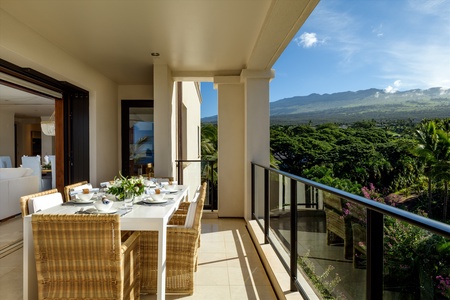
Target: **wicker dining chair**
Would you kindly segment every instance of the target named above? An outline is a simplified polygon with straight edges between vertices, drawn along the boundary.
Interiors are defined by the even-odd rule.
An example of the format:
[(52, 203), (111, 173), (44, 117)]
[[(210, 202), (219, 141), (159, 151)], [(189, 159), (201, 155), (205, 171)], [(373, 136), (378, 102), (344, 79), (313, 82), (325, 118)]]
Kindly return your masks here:
[(197, 202), (200, 196), (200, 192), (202, 185), (199, 185), (195, 192), (194, 197), (193, 195), (192, 200), (188, 201), (181, 202), (177, 210), (173, 215), (169, 221), (169, 225), (184, 225), (186, 220), (186, 219), (189, 209), (190, 204)]
[[(192, 295), (194, 291), (194, 273), (197, 268), (197, 264), (199, 241), (201, 230), (201, 220), (206, 190), (206, 182), (201, 189), (199, 199), (196, 204), (194, 219), (191, 227), (179, 226), (169, 226), (167, 230), (166, 259), (166, 293), (171, 294)], [(153, 231), (141, 231), (141, 268), (142, 272), (141, 283), (141, 291), (148, 293), (156, 293), (157, 285), (158, 236), (158, 233)]]
[(48, 190), (41, 192), (33, 194), (27, 195), (20, 197), (20, 202), (21, 212), (22, 218), (29, 214), (30, 213), (29, 206), (29, 200), (33, 198), (51, 194), (58, 193), (58, 190), (56, 189), (50, 189), (52, 190)]
[(67, 202), (71, 200), (70, 195), (70, 190), (77, 187), (84, 185), (88, 183), (87, 181), (83, 181), (75, 183), (65, 186), (64, 188), (64, 192), (65, 202)]
[(32, 219), (32, 225), (38, 284), (38, 293), (39, 299), (140, 299), (140, 261), (139, 232), (132, 233), (121, 240), (119, 215), (63, 215), (33, 214)]

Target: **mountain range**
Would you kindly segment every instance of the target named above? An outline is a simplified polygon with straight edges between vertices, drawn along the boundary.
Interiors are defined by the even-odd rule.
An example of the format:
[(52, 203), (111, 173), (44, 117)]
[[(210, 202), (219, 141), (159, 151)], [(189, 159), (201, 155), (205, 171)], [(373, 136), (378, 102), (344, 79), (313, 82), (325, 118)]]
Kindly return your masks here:
[[(383, 90), (374, 88), (355, 92), (351, 91), (328, 94), (311, 94), (307, 96), (297, 96), (276, 101), (270, 103), (270, 112), (271, 124), (297, 124), (310, 123), (317, 124), (330, 122), (343, 123), (352, 123), (356, 121), (367, 120), (385, 121), (398, 120), (407, 120), (418, 122), (425, 118), (450, 118), (450, 90), (437, 87), (423, 90), (417, 89), (388, 93)], [(217, 123), (217, 116), (203, 118), (201, 122), (210, 123)]]

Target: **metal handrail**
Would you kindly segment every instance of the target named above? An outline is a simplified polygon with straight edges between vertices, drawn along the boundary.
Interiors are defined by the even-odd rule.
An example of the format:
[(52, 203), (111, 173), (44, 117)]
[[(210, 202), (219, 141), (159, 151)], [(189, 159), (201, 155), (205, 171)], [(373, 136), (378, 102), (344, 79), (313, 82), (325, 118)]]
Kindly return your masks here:
[[(297, 241), (296, 226), (297, 212), (296, 205), (297, 190), (293, 187), (295, 182), (299, 182), (310, 186), (333, 194), (351, 202), (361, 205), (367, 209), (367, 251), (366, 255), (367, 259), (366, 294), (367, 299), (382, 299), (383, 295), (383, 259), (384, 255), (383, 242), (383, 227), (384, 223), (383, 216), (388, 215), (442, 236), (450, 239), (450, 225), (430, 219), (384, 204), (319, 183), (282, 171), (255, 163), (251, 163), (251, 196), (252, 218), (257, 219), (255, 214), (256, 200), (255, 194), (256, 188), (255, 177), (255, 167), (261, 167), (264, 171), (264, 227), (265, 243), (270, 243), (269, 230), (270, 225), (269, 204), (270, 185), (268, 180), (270, 172), (283, 176), (291, 180), (291, 231), (290, 229), (291, 258), (288, 266), (282, 259), (281, 261), (289, 273), (291, 280), (291, 290), (297, 289), (305, 299), (309, 299), (307, 295), (301, 286), (297, 278), (297, 258), (293, 257), (292, 253), (297, 254)], [(276, 253), (281, 257), (281, 253), (274, 247)]]
[(381, 203), (356, 195), (316, 182), (282, 171), (255, 163), (251, 163), (254, 165), (295, 180), (333, 194), (345, 199), (362, 205), (366, 208), (376, 211), (382, 214), (390, 216), (407, 222), (450, 239), (450, 226), (444, 223), (434, 220), (388, 205)]

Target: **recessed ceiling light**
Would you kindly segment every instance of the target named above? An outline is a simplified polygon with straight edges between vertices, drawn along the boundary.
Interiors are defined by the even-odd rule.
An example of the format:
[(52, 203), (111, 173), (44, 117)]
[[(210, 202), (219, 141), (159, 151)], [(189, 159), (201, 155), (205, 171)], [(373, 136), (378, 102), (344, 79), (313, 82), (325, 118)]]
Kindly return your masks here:
[(152, 56), (156, 57), (160, 56), (160, 53), (156, 52), (152, 52), (151, 55)]

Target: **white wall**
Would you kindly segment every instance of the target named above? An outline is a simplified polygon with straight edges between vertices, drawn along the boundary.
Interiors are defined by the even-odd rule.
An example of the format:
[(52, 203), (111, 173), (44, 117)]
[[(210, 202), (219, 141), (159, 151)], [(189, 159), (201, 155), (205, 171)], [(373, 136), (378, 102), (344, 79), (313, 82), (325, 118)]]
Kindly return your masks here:
[[(41, 145), (42, 143), (41, 150), (41, 156), (43, 157), (46, 155), (54, 155), (55, 153), (55, 143), (54, 145), (55, 137), (53, 136), (49, 136), (45, 135), (42, 131), (41, 138)], [(41, 116), (41, 120), (45, 121), (50, 119), (50, 116)]]
[(13, 167), (14, 165), (14, 113), (6, 111), (0, 111), (0, 156), (10, 156)]
[(153, 100), (153, 86), (151, 85), (120, 85), (119, 88), (118, 93), (119, 107), (120, 109), (120, 100)]
[(184, 129), (185, 135), (183, 138), (185, 144), (183, 145), (184, 151), (182, 159), (188, 159), (193, 160), (200, 159), (199, 146), (200, 142), (200, 138), (198, 135), (201, 124), (201, 117), (200, 113), (201, 99), (200, 91), (197, 87), (199, 86), (194, 82), (182, 82), (183, 99), (183, 103), (185, 110), (183, 117), (184, 124), (182, 125)]
[[(16, 149), (15, 147), (17, 158), (17, 168), (21, 163), (21, 157), (24, 155), (30, 156), (33, 155), (32, 146), (32, 132), (41, 130), (38, 118), (19, 118), (15, 117), (13, 122), (16, 127), (16, 133), (17, 137), (16, 144)], [(12, 161), (14, 166), (14, 157), (11, 157)]]
[(272, 70), (263, 71), (255, 70), (242, 70), (241, 79), (245, 84), (245, 139), (246, 143), (245, 150), (245, 159), (244, 164), (245, 170), (245, 212), (244, 217), (249, 220), (251, 217), (251, 161), (266, 166), (270, 166), (270, 121), (269, 83), (274, 74)]
[(28, 67), (59, 80), (63, 80), (85, 89), (89, 92), (90, 106), (90, 180), (95, 186), (99, 182), (114, 178), (118, 171), (118, 124), (117, 120), (118, 110), (117, 104), (118, 94), (118, 87), (114, 82), (60, 49), (51, 44), (26, 26), (18, 22), (8, 14), (0, 9), (0, 58), (22, 67)]
[[(199, 145), (200, 147), (200, 135), (199, 137), (201, 122), (200, 110), (201, 102), (201, 97), (198, 83), (192, 82), (186, 82), (182, 82), (182, 98), (183, 100), (182, 115), (183, 124), (181, 125), (183, 129), (182, 136), (183, 134), (183, 153), (180, 159), (189, 160), (197, 160), (201, 159)], [(201, 163), (193, 162), (191, 163), (183, 163), (183, 184), (191, 186), (190, 187), (189, 197), (191, 200), (195, 190), (201, 183)]]
[(174, 82), (171, 75), (171, 71), (167, 65), (161, 64), (154, 64), (154, 71), (154, 129), (155, 147), (154, 160), (155, 158), (154, 172), (156, 177), (170, 176), (175, 177), (176, 139), (176, 124), (175, 103)]
[[(220, 217), (240, 217), (244, 216), (244, 177), (245, 123), (245, 110), (244, 85), (240, 83), (238, 77), (233, 84), (223, 83), (218, 85), (218, 206), (218, 213)], [(216, 78), (215, 83), (220, 82)]]
[(114, 178), (118, 173), (120, 165), (120, 129), (119, 108), (121, 99), (153, 99), (155, 111), (155, 151), (155, 174), (161, 176), (175, 176), (176, 140), (176, 116), (174, 106), (176, 98), (173, 92), (174, 86), (170, 68), (163, 64), (154, 64), (154, 86), (149, 80), (149, 85), (133, 86), (119, 86), (113, 81), (42, 38), (30, 28), (22, 24), (0, 9), (0, 58), (22, 67), (28, 67), (59, 80), (68, 82), (89, 91), (90, 131), (90, 180), (93, 185)]

